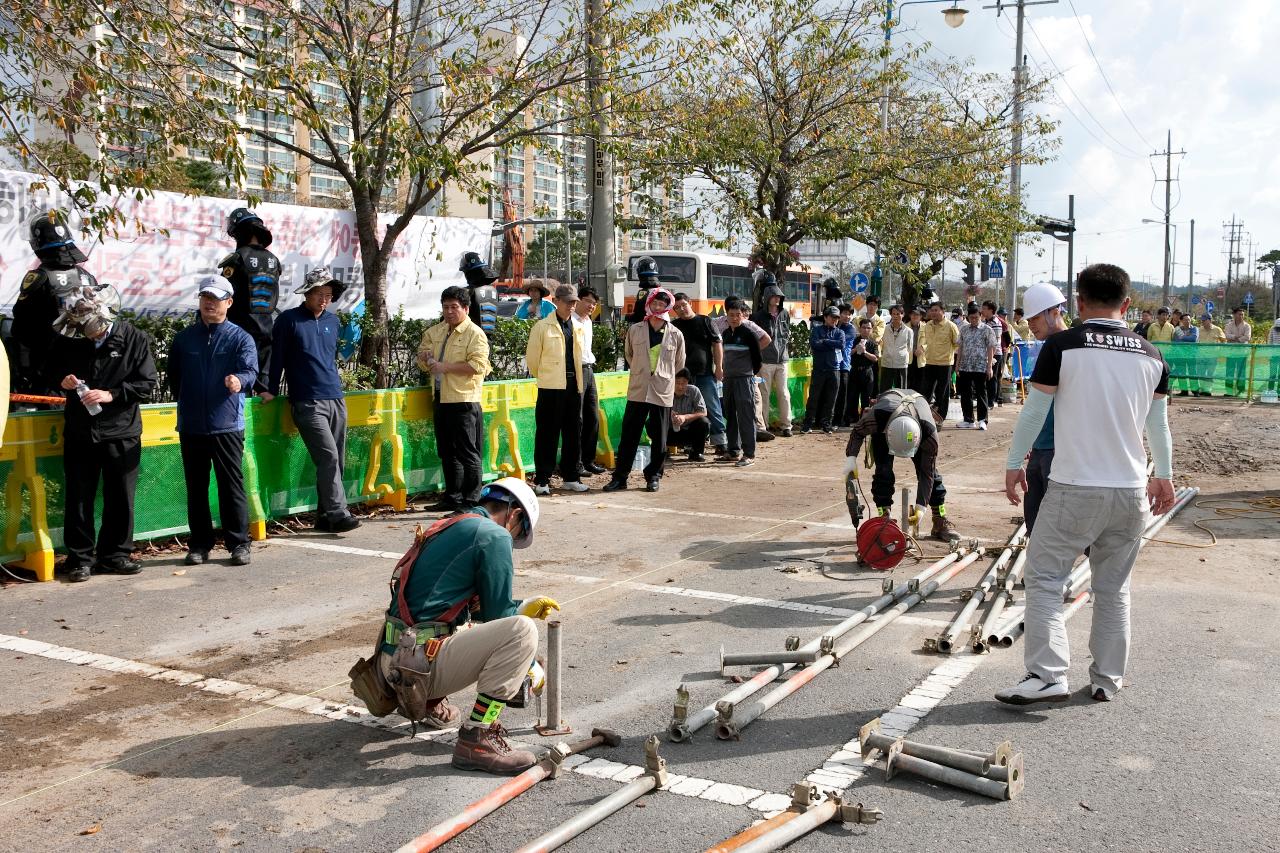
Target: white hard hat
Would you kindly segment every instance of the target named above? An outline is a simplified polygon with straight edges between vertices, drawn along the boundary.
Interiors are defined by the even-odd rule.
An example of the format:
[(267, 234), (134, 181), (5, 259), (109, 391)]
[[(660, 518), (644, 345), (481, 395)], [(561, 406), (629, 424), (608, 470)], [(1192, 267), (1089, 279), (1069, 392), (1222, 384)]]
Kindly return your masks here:
[(1029, 318), (1040, 314), (1049, 309), (1065, 305), (1066, 298), (1060, 289), (1051, 283), (1043, 282), (1032, 285), (1023, 293), (1023, 308), (1025, 316)]
[(505, 477), (485, 486), (480, 492), (480, 501), (491, 499), (514, 502), (524, 511), (527, 524), (524, 532), (513, 539), (514, 548), (525, 548), (532, 544), (535, 529), (539, 519), (540, 511), (538, 499), (532, 490), (524, 480), (511, 477)]
[(905, 413), (894, 415), (885, 428), (885, 436), (891, 455), (909, 458), (913, 458), (919, 447), (921, 439), (921, 426), (915, 417)]

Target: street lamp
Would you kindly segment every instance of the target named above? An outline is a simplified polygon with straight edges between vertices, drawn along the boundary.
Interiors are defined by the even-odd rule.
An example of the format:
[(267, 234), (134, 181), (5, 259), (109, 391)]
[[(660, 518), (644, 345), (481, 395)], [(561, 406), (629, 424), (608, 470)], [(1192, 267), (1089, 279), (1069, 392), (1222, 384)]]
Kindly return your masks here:
[(953, 7), (943, 11), (944, 20), (947, 25), (952, 28), (959, 28), (963, 23), (968, 10), (958, 7), (958, 5), (953, 5)]

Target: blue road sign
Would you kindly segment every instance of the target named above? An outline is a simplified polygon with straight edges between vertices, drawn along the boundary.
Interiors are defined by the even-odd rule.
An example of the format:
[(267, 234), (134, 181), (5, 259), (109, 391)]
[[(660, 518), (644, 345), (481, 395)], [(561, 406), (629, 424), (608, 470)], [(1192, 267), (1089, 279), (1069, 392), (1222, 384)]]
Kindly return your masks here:
[(1206, 312), (1211, 312), (1214, 310), (1215, 306), (1214, 302), (1206, 300), (1205, 304), (1205, 308)]
[(991, 261), (989, 272), (989, 276), (992, 278), (1004, 278), (1004, 268), (1001, 260), (997, 258)]
[(897, 253), (895, 258), (898, 263), (904, 266), (909, 263), (909, 259), (905, 251), (901, 251)]
[(1252, 305), (1255, 301), (1254, 296), (1251, 291), (1245, 295), (1243, 300), (1243, 304), (1248, 305)]
[(865, 293), (869, 289), (870, 283), (868, 276), (861, 272), (851, 274), (850, 283), (850, 287), (855, 294), (860, 294)]
[(1191, 299), (1191, 305), (1193, 306), (1201, 304), (1202, 300), (1201, 296), (1197, 295), (1193, 295)]

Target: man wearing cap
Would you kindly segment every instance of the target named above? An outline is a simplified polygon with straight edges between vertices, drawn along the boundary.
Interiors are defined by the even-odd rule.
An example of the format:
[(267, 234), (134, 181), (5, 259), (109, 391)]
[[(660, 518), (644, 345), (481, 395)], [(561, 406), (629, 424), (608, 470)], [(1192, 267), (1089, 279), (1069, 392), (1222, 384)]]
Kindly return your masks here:
[[(1248, 345), (1252, 343), (1252, 326), (1245, 318), (1245, 310), (1243, 306), (1233, 308), (1231, 321), (1226, 324), (1224, 331), (1226, 342), (1231, 344)], [(1248, 392), (1248, 355), (1228, 355), (1227, 362), (1228, 387), (1232, 393), (1243, 395)], [(1244, 349), (1239, 352), (1248, 353)]]
[[(510, 747), (498, 719), (507, 705), (523, 707), (529, 691), (540, 692), (545, 677), (535, 659), (539, 636), (535, 621), (561, 608), (552, 598), (537, 596), (518, 601), (511, 597), (514, 584), (513, 548), (526, 548), (532, 543), (540, 512), (537, 499), (524, 481), (505, 477), (483, 488), (475, 504), (462, 512), (440, 520), (419, 535), (392, 575), (392, 598), (379, 634), (374, 665), (362, 659), (351, 671), (353, 689), (377, 717), (396, 709), (410, 720), (436, 729), (460, 725), (452, 761), (454, 768), (508, 775), (522, 773), (537, 761), (532, 751)], [(465, 715), (447, 701), (449, 695), (473, 685), (477, 691), (475, 702)]]
[(216, 476), (223, 539), (234, 565), (248, 565), (251, 558), (248, 530), (248, 505), (242, 470), (245, 422), (244, 415), (245, 396), (258, 376), (258, 351), (250, 334), (227, 319), (234, 300), (230, 284), (210, 275), (200, 285), (198, 319), (176, 335), (170, 348), (167, 371), (169, 385), (177, 405), (177, 421), (187, 494), (187, 510), (190, 533), (186, 565), (205, 564), (216, 541), (208, 499), (210, 467)]
[(1170, 309), (1166, 307), (1161, 307), (1156, 311), (1156, 321), (1147, 327), (1145, 336), (1151, 343), (1172, 343), (1175, 325), (1170, 322)]
[(557, 451), (564, 490), (583, 493), (589, 489), (579, 478), (583, 382), (583, 356), (588, 350), (583, 329), (571, 320), (579, 298), (573, 285), (557, 285), (554, 296), (554, 312), (534, 324), (530, 331), (526, 349), (526, 363), (530, 374), (536, 381), (538, 391), (535, 412), (535, 494), (550, 495), (550, 479), (556, 469)]
[(821, 324), (813, 326), (810, 332), (810, 343), (812, 354), (812, 372), (802, 432), (807, 434), (817, 425), (826, 433), (833, 432), (832, 421), (838, 388), (838, 372), (842, 362), (846, 336), (838, 327), (841, 312), (834, 304), (824, 309)]
[(348, 510), (343, 477), (345, 465), (347, 413), (341, 380), (336, 367), (341, 322), (327, 307), (342, 293), (344, 286), (331, 275), (328, 267), (317, 267), (307, 273), (303, 286), (295, 292), (303, 295), (303, 303), (280, 314), (274, 323), (267, 391), (260, 395), (265, 404), (280, 393), (282, 373), (287, 381), (288, 396), (293, 419), (315, 465), (318, 506), (314, 525), (316, 530), (335, 533), (348, 532), (361, 524)]
[(429, 327), (420, 342), (417, 363), (420, 369), (429, 376), (433, 395), (433, 426), (444, 479), (444, 495), (435, 508), (439, 510), (459, 509), (474, 504), (481, 488), (482, 476), (483, 414), (481, 407), (484, 377), (491, 371), (489, 342), (483, 331), (468, 318), (470, 294), (465, 287), (451, 286), (441, 293), (442, 321)]
[(541, 279), (531, 279), (525, 284), (524, 291), (530, 298), (519, 306), (515, 314), (515, 319), (536, 320), (544, 318), (555, 312), (555, 307), (547, 298), (551, 292), (546, 282)]
[(279, 259), (266, 248), (273, 242), (272, 234), (258, 214), (246, 208), (236, 208), (228, 217), (226, 233), (236, 240), (236, 249), (219, 263), (223, 276), (231, 283), (233, 300), (227, 319), (250, 334), (257, 348), (259, 368), (258, 375), (245, 393), (261, 393), (266, 391), (274, 317), (279, 295), (279, 285), (282, 269)]
[[(87, 581), (92, 571), (130, 576), (141, 571), (141, 564), (133, 559), (134, 498), (141, 456), (142, 422), (139, 403), (149, 402), (157, 381), (150, 336), (116, 317), (119, 298), (113, 288), (81, 285), (62, 292), (62, 312), (53, 325), (60, 333), (49, 350), (48, 385), (56, 384), (65, 392), (64, 461), (64, 543), (69, 555), (64, 565), (69, 582)], [(95, 550), (94, 534), (95, 506), (100, 481), (103, 489), (103, 513)]]
[[(1026, 472), (1026, 491), (1023, 497), (1023, 517), (1029, 534), (1033, 530), (1040, 506), (1047, 490), (1054, 454), (1054, 428), (1053, 405), (1051, 401), (1042, 427), (1027, 457)], [(1037, 340), (1042, 341), (1068, 329), (1062, 313), (1067, 299), (1057, 287), (1049, 283), (1038, 283), (1025, 290), (1023, 297), (1023, 307), (1029, 313), (1028, 327)], [(1017, 491), (1006, 488), (1006, 492), (1011, 502), (1016, 506), (1018, 502)]]
[(624, 410), (614, 473), (604, 490), (610, 492), (624, 489), (638, 450), (641, 431), (646, 431), (650, 440), (650, 460), (643, 470), (647, 492), (658, 492), (666, 454), (666, 438), (675, 391), (675, 376), (685, 365), (685, 343), (682, 333), (666, 316), (674, 301), (672, 294), (659, 286), (649, 292), (645, 306), (645, 321), (632, 324), (625, 335), (624, 354), (630, 369), (626, 406)]
[(893, 463), (896, 456), (912, 459), (917, 481), (915, 516), (922, 517), (925, 505), (931, 507), (933, 524), (930, 534), (933, 538), (950, 543), (960, 539), (947, 515), (945, 504), (946, 490), (936, 464), (939, 450), (938, 429), (942, 419), (921, 394), (905, 389), (890, 389), (879, 396), (874, 404), (866, 409), (853, 427), (846, 448), (846, 473), (856, 470), (858, 457), (866, 440), (870, 439), (874, 468), (872, 495), (880, 516), (889, 516), (894, 503), (895, 479)]
[(464, 274), (470, 298), (469, 318), (487, 334), (492, 333), (496, 325), (498, 293), (493, 283), (499, 279), (498, 273), (475, 252), (466, 252), (460, 263), (460, 271)]

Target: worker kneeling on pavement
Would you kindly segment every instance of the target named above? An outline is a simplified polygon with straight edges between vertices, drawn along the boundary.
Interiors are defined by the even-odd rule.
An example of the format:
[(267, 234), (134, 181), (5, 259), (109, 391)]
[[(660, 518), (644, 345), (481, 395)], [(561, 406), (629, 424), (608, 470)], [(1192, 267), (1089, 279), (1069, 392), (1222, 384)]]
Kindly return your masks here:
[(895, 456), (913, 459), (917, 478), (916, 513), (922, 516), (926, 502), (932, 510), (933, 523), (930, 536), (941, 541), (954, 542), (960, 538), (946, 514), (944, 484), (936, 466), (938, 451), (938, 416), (921, 394), (905, 389), (892, 389), (879, 396), (854, 425), (846, 449), (846, 458), (856, 474), (856, 461), (865, 440), (869, 437), (875, 467), (872, 483), (872, 497), (881, 516), (888, 516), (893, 505), (895, 482), (893, 463)]
[(447, 695), (476, 684), (476, 702), (462, 722), (452, 762), (455, 768), (517, 775), (537, 762), (532, 752), (510, 748), (498, 719), (508, 703), (521, 707), (529, 689), (540, 692), (545, 678), (535, 658), (539, 634), (533, 618), (543, 619), (560, 605), (546, 596), (514, 601), (512, 548), (525, 548), (532, 542), (539, 515), (538, 500), (523, 479), (503, 478), (481, 489), (478, 506), (441, 519), (418, 535), (411, 550), (400, 560), (392, 577), (392, 598), (373, 663), (361, 660), (351, 671), (353, 689), (374, 715), (383, 716), (396, 710), (412, 721), (439, 729), (458, 724), (461, 713), (448, 702)]

